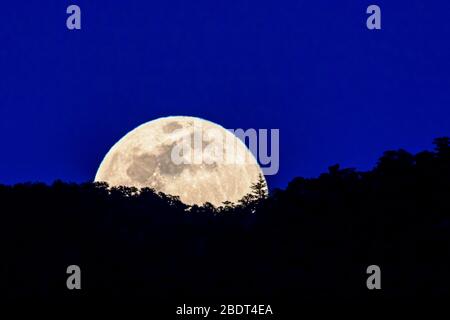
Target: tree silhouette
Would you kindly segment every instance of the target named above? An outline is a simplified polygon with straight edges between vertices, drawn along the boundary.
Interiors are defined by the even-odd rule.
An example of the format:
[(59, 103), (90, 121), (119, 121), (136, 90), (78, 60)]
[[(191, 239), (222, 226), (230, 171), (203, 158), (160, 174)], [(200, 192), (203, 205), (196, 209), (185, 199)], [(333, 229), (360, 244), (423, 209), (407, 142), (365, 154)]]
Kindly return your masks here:
[[(189, 300), (223, 302), (232, 298), (238, 301), (274, 301), (279, 299), (286, 303), (295, 297), (293, 303), (324, 300), (373, 301), (375, 295), (366, 289), (364, 270), (371, 264), (380, 265), (383, 273), (383, 299), (389, 300), (405, 296), (410, 301), (431, 297), (448, 299), (450, 291), (450, 175), (449, 138), (437, 138), (435, 151), (424, 151), (414, 155), (402, 149), (384, 153), (373, 170), (362, 172), (334, 165), (317, 178), (294, 177), (285, 190), (273, 190), (269, 197), (264, 179), (261, 175), (249, 193), (237, 203), (226, 202), (218, 209), (210, 204), (188, 206), (179, 199), (148, 188), (109, 187), (106, 183), (71, 184), (57, 181), (50, 186), (38, 183), (27, 183), (10, 186), (0, 185), (0, 243), (2, 255), (0, 262), (0, 295), (3, 301), (41, 300), (54, 302), (63, 301), (72, 302), (75, 296), (81, 301), (96, 302), (102, 299), (125, 301), (184, 302)], [(82, 293), (69, 292), (64, 286), (67, 266), (78, 263), (85, 274)]]
[(450, 138), (448, 137), (439, 137), (441, 138), (436, 138), (433, 142), (433, 143), (438, 154), (439, 155), (448, 155), (448, 154), (450, 151)]
[(268, 192), (266, 182), (264, 178), (261, 174), (259, 174), (258, 179), (258, 181), (251, 186), (252, 194), (256, 200), (263, 200), (267, 198), (268, 194)]

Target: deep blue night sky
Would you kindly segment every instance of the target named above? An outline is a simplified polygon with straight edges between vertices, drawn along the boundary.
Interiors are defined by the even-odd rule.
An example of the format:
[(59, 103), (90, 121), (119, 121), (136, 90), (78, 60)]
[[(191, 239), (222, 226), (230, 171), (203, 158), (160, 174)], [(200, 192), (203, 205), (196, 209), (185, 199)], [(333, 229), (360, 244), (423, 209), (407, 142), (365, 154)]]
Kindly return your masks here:
[[(372, 168), (380, 154), (387, 149), (404, 148), (413, 152), (432, 148), (432, 138), (450, 134), (450, 1), (381, 1), (329, 0), (301, 1), (232, 1), (228, 0), (170, 1), (41, 0), (3, 2), (0, 8), (0, 134), (1, 140), (0, 183), (35, 181), (51, 182), (56, 179), (76, 182), (91, 181), (104, 155), (119, 138), (138, 125), (162, 116), (173, 115), (199, 116), (230, 128), (279, 128), (281, 138), (280, 173), (268, 179), (271, 187), (283, 187), (295, 176), (316, 176), (335, 163), (364, 170)], [(66, 7), (75, 3), (82, 8), (82, 31), (69, 31), (66, 27)], [(366, 27), (366, 7), (377, 3), (382, 9), (382, 31), (369, 31)]]

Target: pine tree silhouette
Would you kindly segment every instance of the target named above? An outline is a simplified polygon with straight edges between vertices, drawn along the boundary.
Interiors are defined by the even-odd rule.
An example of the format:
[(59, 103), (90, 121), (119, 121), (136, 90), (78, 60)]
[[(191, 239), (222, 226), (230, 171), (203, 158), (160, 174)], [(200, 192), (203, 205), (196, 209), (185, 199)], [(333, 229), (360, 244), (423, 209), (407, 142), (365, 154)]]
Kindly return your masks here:
[(255, 200), (257, 200), (257, 201), (266, 199), (268, 196), (268, 192), (266, 182), (262, 175), (260, 174), (259, 173), (258, 180), (258, 181), (251, 185), (252, 194)]

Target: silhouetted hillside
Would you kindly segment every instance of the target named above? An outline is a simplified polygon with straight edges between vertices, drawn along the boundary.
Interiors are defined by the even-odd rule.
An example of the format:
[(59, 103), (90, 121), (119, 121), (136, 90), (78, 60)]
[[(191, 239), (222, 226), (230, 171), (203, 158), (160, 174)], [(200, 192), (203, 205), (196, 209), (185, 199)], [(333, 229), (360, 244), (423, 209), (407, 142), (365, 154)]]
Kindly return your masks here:
[[(0, 186), (1, 295), (7, 300), (40, 299), (47, 301), (113, 299), (136, 301), (223, 302), (227, 301), (269, 303), (279, 299), (295, 299), (300, 301), (343, 300), (352, 301), (375, 297), (385, 299), (431, 297), (450, 297), (450, 147), (448, 138), (435, 139), (436, 150), (413, 155), (404, 150), (386, 151), (372, 171), (364, 172), (332, 166), (329, 171), (314, 179), (295, 178), (285, 190), (276, 190), (267, 199), (258, 187), (237, 205), (226, 204), (218, 209), (210, 205), (187, 207), (176, 198), (156, 193), (152, 189), (110, 188), (104, 184), (87, 183), (79, 185), (56, 182), (50, 186), (42, 184), (21, 184), (13, 186)], [(66, 290), (66, 267), (73, 264), (80, 265), (82, 272), (82, 290), (78, 292)], [(366, 267), (373, 264), (380, 265), (382, 273), (382, 291), (369, 291), (366, 286)]]

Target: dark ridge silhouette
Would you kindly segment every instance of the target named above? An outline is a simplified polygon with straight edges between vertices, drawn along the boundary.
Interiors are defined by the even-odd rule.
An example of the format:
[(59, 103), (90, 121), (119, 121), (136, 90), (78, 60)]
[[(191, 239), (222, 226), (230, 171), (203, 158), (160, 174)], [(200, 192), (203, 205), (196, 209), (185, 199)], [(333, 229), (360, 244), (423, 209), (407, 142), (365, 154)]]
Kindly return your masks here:
[[(329, 171), (314, 179), (294, 178), (285, 190), (276, 190), (268, 197), (263, 183), (254, 184), (253, 191), (237, 204), (226, 203), (218, 209), (207, 203), (203, 206), (187, 206), (178, 199), (152, 190), (121, 187), (110, 188), (102, 183), (71, 184), (57, 181), (51, 186), (35, 183), (0, 186), (1, 297), (3, 301), (41, 300), (46, 301), (96, 301), (100, 299), (126, 301), (198, 302), (273, 303), (277, 301), (362, 301), (450, 297), (450, 138), (435, 139), (436, 150), (413, 155), (404, 150), (386, 151), (372, 170), (365, 173), (330, 165)], [(66, 268), (74, 263), (82, 269), (82, 291), (71, 291), (66, 288)], [(366, 267), (374, 264), (380, 266), (382, 273), (382, 291), (369, 291), (366, 286)]]

